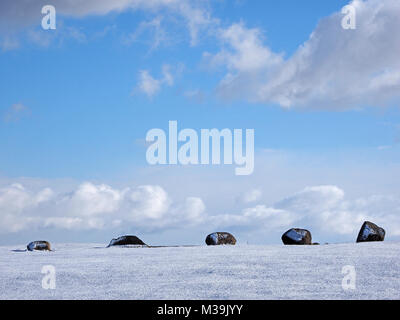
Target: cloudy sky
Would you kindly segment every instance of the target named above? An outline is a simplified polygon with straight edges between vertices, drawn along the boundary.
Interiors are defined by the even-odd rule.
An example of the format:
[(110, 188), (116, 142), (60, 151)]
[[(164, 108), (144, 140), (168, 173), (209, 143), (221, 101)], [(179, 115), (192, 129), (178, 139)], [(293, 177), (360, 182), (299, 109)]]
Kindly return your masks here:
[[(398, 104), (400, 100), (400, 2), (396, 0), (335, 1), (303, 0), (264, 1), (190, 0), (50, 0), (2, 0), (0, 8), (0, 244), (24, 244), (30, 240), (45, 239), (54, 242), (80, 241), (106, 243), (113, 237), (124, 234), (136, 234), (146, 242), (154, 244), (202, 244), (208, 232), (231, 231), (242, 244), (280, 243), (280, 234), (292, 227), (304, 227), (312, 232), (314, 240), (322, 242), (353, 242), (363, 221), (372, 220), (387, 230), (387, 240), (400, 240), (400, 114)], [(252, 176), (234, 176), (234, 165), (150, 166), (146, 161), (146, 132), (154, 128), (168, 129), (169, 120), (177, 120), (179, 128), (255, 129), (255, 166)], [(42, 5), (52, 4), (56, 10), (56, 30), (42, 29)], [(343, 7), (350, 4), (356, 9), (356, 29), (342, 29)]]

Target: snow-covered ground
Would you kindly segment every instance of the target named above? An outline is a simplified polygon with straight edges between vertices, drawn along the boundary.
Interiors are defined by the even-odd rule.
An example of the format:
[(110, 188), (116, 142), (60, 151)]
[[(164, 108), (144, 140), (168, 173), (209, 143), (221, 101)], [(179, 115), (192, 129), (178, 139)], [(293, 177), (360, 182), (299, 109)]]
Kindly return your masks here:
[[(400, 243), (383, 243), (337, 244), (314, 246), (285, 246), (281, 245), (259, 246), (186, 247), (170, 248), (104, 248), (104, 245), (92, 244), (53, 244), (54, 252), (18, 252), (12, 250), (25, 248), (22, 246), (0, 247), (0, 299), (400, 299)], [(342, 268), (346, 265), (354, 265), (356, 272), (356, 289), (347, 291), (342, 289)], [(42, 279), (45, 275), (41, 272), (43, 265), (54, 265), (56, 272), (56, 290), (46, 290), (42, 288)]]

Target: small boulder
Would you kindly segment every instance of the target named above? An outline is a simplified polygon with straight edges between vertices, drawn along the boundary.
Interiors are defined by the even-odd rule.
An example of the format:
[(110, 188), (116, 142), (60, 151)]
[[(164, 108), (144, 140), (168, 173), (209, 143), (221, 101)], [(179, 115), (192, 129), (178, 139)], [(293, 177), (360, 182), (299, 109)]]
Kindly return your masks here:
[(292, 228), (284, 233), (281, 238), (284, 244), (287, 245), (311, 245), (312, 243), (312, 237), (310, 231), (306, 230), (307, 229)]
[(127, 236), (122, 236), (115, 239), (112, 239), (109, 244), (108, 247), (113, 246), (133, 245), (137, 245), (146, 246), (146, 245), (142, 240), (135, 236), (129, 235), (125, 235)]
[(234, 236), (231, 234), (227, 232), (214, 232), (216, 233), (212, 233), (207, 236), (205, 241), (207, 245), (234, 245), (236, 244), (236, 240)]
[(365, 222), (364, 222), (359, 232), (356, 243), (357, 242), (361, 242), (380, 241), (384, 241), (385, 235), (385, 230), (382, 228), (371, 222), (367, 221)]
[(51, 246), (49, 242), (47, 241), (32, 241), (34, 242), (30, 242), (27, 246), (27, 250), (30, 251), (38, 250), (39, 251), (51, 251)]

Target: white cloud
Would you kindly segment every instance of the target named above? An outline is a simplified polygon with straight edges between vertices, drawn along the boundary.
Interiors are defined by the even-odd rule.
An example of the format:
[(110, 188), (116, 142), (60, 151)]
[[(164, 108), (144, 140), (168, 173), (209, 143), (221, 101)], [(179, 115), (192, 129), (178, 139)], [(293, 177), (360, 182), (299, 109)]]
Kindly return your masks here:
[(217, 215), (209, 218), (218, 226), (229, 227), (242, 227), (256, 229), (262, 228), (266, 232), (283, 232), (292, 227), (306, 227), (313, 233), (325, 234), (328, 238), (335, 235), (356, 235), (363, 221), (370, 220), (385, 228), (388, 234), (395, 236), (400, 236), (400, 202), (396, 197), (375, 195), (346, 201), (344, 191), (335, 186), (315, 186), (308, 187), (301, 191), (278, 202), (271, 206), (261, 205), (244, 209), (240, 214)]
[(0, 46), (2, 50), (3, 51), (7, 51), (14, 50), (18, 48), (19, 48), (20, 44), (17, 38), (10, 36), (6, 36), (1, 40), (0, 38)]
[[(322, 19), (305, 43), (299, 46), (293, 55), (285, 59), (283, 53), (275, 52), (265, 44), (262, 30), (255, 28), (247, 28), (243, 22), (233, 24), (226, 28), (216, 29), (220, 22), (212, 17), (206, 1), (172, 0), (123, 0), (109, 1), (81, 0), (70, 2), (55, 0), (54, 4), (61, 16), (84, 17), (91, 15), (105, 15), (111, 12), (124, 12), (128, 10), (143, 10), (156, 16), (140, 24), (137, 30), (128, 41), (134, 40), (147, 30), (152, 30), (154, 34), (153, 49), (168, 39), (166, 29), (161, 24), (172, 15), (185, 23), (189, 31), (191, 45), (197, 44), (200, 34), (206, 37), (217, 37), (223, 47), (216, 54), (204, 53), (204, 57), (211, 66), (225, 66), (226, 72), (217, 89), (218, 94), (227, 99), (242, 99), (252, 102), (268, 104), (277, 104), (286, 108), (301, 108), (342, 110), (389, 104), (397, 100), (400, 94), (400, 64), (397, 54), (400, 48), (400, 35), (392, 30), (400, 30), (400, 3), (396, 0), (354, 0), (351, 4), (356, 8), (357, 26), (355, 30), (344, 30), (341, 21), (344, 16), (340, 11)], [(8, 29), (14, 23), (18, 25), (31, 25), (41, 19), (40, 8), (46, 1), (26, 1), (20, 2), (7, 0), (0, 3), (0, 19)], [(141, 70), (139, 90), (151, 97), (159, 92), (163, 84), (172, 86), (174, 79), (170, 72), (164, 70), (161, 78), (153, 77), (148, 70)], [(27, 35), (31, 41), (46, 46), (52, 41), (51, 35), (45, 35), (31, 29)], [(7, 34), (1, 42), (4, 50), (9, 50), (17, 47), (18, 39)], [(65, 30), (64, 38), (73, 38), (83, 42), (87, 37), (79, 29)]]
[(44, 32), (41, 30), (28, 30), (27, 35), (27, 39), (31, 42), (39, 46), (44, 47), (48, 47), (54, 43), (60, 46), (67, 40), (73, 40), (81, 43), (87, 41), (86, 34), (77, 28), (68, 26), (64, 26), (62, 22), (59, 22), (57, 29), (50, 32)]
[(117, 211), (126, 191), (124, 190), (114, 190), (109, 186), (104, 184), (100, 185), (96, 185), (87, 182), (82, 184), (73, 192), (63, 197), (59, 204), (64, 207), (65, 206), (69, 214), (80, 216), (93, 216), (101, 214), (110, 213)]
[(149, 97), (152, 97), (159, 92), (161, 84), (161, 81), (154, 78), (150, 75), (149, 71), (145, 70), (143, 70), (139, 72), (140, 76), (139, 83), (137, 87), (141, 92), (145, 94)]
[(227, 46), (227, 48), (223, 48), (220, 52), (213, 56), (206, 53), (205, 55), (210, 57), (210, 61), (212, 65), (226, 65), (228, 69), (234, 72), (241, 72), (245, 73), (250, 72), (257, 72), (261, 69), (270, 68), (282, 62), (282, 57), (274, 53), (262, 44), (262, 35), (260, 30), (255, 28), (251, 29), (246, 28), (243, 23), (232, 24), (228, 29), (220, 29), (217, 34), (223, 46)]
[(242, 24), (235, 24), (221, 32), (220, 39), (229, 45), (230, 49), (223, 49), (215, 55), (205, 54), (212, 64), (223, 63), (229, 71), (220, 83), (218, 91), (221, 96), (232, 99), (241, 98), (254, 102), (269, 103), (276, 103), (286, 108), (347, 109), (381, 105), (399, 98), (400, 86), (400, 62), (397, 55), (400, 50), (400, 35), (393, 30), (400, 30), (400, 2), (396, 0), (356, 0), (351, 3), (356, 9), (358, 27), (354, 30), (346, 30), (342, 28), (341, 21), (344, 15), (338, 12), (321, 20), (306, 42), (289, 58), (285, 60), (281, 59), (281, 55), (274, 52), (262, 43), (261, 31), (257, 29), (248, 29)]
[(144, 219), (142, 218), (158, 220), (156, 219), (162, 219), (167, 212), (169, 208), (171, 202), (167, 194), (163, 188), (156, 186), (146, 185), (148, 186), (141, 186), (129, 193), (128, 192), (127, 198), (130, 203), (132, 218), (137, 219)]
[(241, 198), (242, 202), (247, 203), (249, 203), (257, 201), (261, 197), (262, 193), (262, 191), (258, 189), (252, 189), (248, 191), (247, 191), (243, 194)]
[(53, 227), (54, 228), (70, 230), (82, 230), (99, 229), (103, 229), (105, 225), (104, 220), (99, 218), (93, 218), (85, 219), (77, 217), (50, 217), (46, 218), (41, 222), (44, 227), (49, 228)]
[(304, 227), (327, 238), (356, 235), (363, 221), (370, 220), (385, 228), (389, 236), (400, 236), (400, 201), (397, 197), (374, 195), (352, 199), (346, 199), (344, 191), (335, 186), (318, 186), (308, 187), (269, 206), (265, 204), (244, 208), (238, 214), (221, 214), (221, 212), (207, 212), (203, 200), (198, 197), (187, 197), (179, 202), (173, 201), (162, 187), (155, 185), (146, 185), (133, 188), (116, 189), (104, 184), (97, 185), (85, 182), (68, 193), (57, 193), (48, 188), (37, 191), (30, 190), (20, 184), (12, 184), (0, 189), (0, 234), (45, 228), (51, 228), (71, 230), (95, 230), (133, 227), (137, 230), (146, 231), (163, 230), (196, 227), (202, 229), (227, 229), (252, 230), (265, 232), (282, 233), (292, 227)]
[(177, 224), (179, 221), (183, 221), (187, 224), (192, 225), (196, 225), (204, 222), (207, 218), (205, 211), (206, 207), (202, 199), (197, 197), (187, 197), (184, 203), (175, 208), (174, 213)]
[(30, 113), (30, 109), (23, 104), (21, 103), (16, 103), (7, 109), (2, 119), (6, 122), (16, 122), (20, 120), (22, 118), (29, 115)]
[[(171, 86), (174, 84), (174, 76), (172, 75), (171, 66), (165, 63), (162, 68), (162, 78), (157, 79), (152, 76), (148, 70), (141, 70), (139, 73), (139, 81), (137, 85), (136, 90), (146, 95), (151, 98), (160, 92), (162, 85)], [(177, 67), (177, 71), (178, 73), (181, 67)]]
[(381, 145), (383, 146), (378, 146), (377, 149), (381, 151), (383, 150), (387, 150), (392, 148), (394, 146), (388, 145)]
[(7, 210), (8, 212), (13, 213), (13, 212), (18, 213), (26, 207), (34, 203), (33, 198), (25, 189), (21, 184), (12, 184), (10, 187), (1, 189), (0, 192), (0, 207), (3, 211)]
[(344, 196), (344, 192), (339, 188), (335, 186), (316, 186), (312, 187), (307, 187), (303, 190), (276, 203), (275, 207), (287, 210), (298, 212), (300, 213), (305, 212), (316, 212), (316, 213), (328, 210), (334, 207), (343, 200)]
[[(161, 16), (158, 16), (149, 21), (144, 21), (140, 23), (138, 27), (134, 32), (127, 36), (124, 42), (129, 45), (130, 44), (137, 41), (142, 37), (146, 37), (147, 39), (151, 38), (150, 42), (151, 46), (150, 50), (153, 50), (159, 47), (161, 44), (168, 43), (172, 40), (169, 38), (165, 29), (162, 25), (163, 19)], [(151, 37), (148, 36), (150, 32)]]
[(32, 212), (35, 210), (43, 203), (50, 200), (53, 196), (53, 192), (47, 187), (39, 192), (35, 193), (28, 190), (22, 185), (18, 183), (14, 183), (7, 187), (0, 189), (0, 232), (15, 232), (20, 231), (35, 225), (39, 221)]
[(198, 89), (195, 89), (191, 90), (187, 90), (183, 92), (183, 96), (185, 97), (192, 102), (200, 104), (203, 103), (206, 97), (206, 95), (202, 90)]
[(36, 192), (26, 189), (22, 184), (12, 184), (0, 190), (0, 233), (7, 233), (44, 227), (51, 227), (70, 230), (95, 229), (103, 229), (127, 225), (131, 225), (147, 230), (175, 227), (181, 223), (196, 224), (202, 222), (205, 206), (201, 199), (194, 197), (188, 197), (181, 203), (174, 203), (162, 187), (155, 185), (146, 185), (133, 188), (116, 189), (104, 184), (96, 185), (86, 181), (70, 192), (57, 194), (49, 188), (45, 188)]
[(174, 79), (171, 73), (171, 67), (168, 65), (164, 64), (162, 68), (163, 79), (161, 80), (169, 86), (172, 86), (174, 83)]
[[(131, 10), (131, 11), (140, 10), (156, 14), (162, 13), (166, 16), (173, 15), (185, 23), (189, 32), (191, 45), (196, 45), (200, 31), (205, 31), (212, 25), (216, 24), (218, 21), (212, 18), (208, 10), (203, 1), (179, 0), (115, 0), (111, 1), (107, 0), (77, 0), (73, 1), (53, 0), (51, 4), (56, 8), (57, 15), (80, 18), (92, 15), (106, 15), (112, 12), (120, 13)], [(16, 31), (39, 24), (43, 17), (41, 13), (41, 8), (49, 2), (45, 0), (28, 0), (22, 1), (4, 0), (0, 2), (0, 31), (7, 32)], [(166, 15), (164, 10), (169, 10)]]
[(243, 210), (242, 215), (250, 222), (255, 225), (259, 225), (259, 222), (265, 228), (271, 230), (275, 228), (283, 228), (295, 222), (297, 217), (295, 212), (287, 211), (275, 208), (270, 208), (264, 205), (258, 205), (252, 208), (247, 208)]

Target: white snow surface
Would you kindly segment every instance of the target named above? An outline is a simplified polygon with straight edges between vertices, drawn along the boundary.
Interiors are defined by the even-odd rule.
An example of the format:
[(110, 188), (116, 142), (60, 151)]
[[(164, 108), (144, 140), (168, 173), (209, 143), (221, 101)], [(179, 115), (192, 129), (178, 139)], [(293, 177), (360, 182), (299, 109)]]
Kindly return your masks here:
[[(315, 246), (288, 246), (278, 245), (256, 246), (247, 245), (152, 248), (123, 248), (94, 244), (53, 244), (54, 252), (20, 252), (14, 249), (24, 249), (25, 245), (0, 247), (0, 299), (400, 299), (400, 243), (377, 242), (371, 243), (334, 244)], [(356, 290), (342, 290), (342, 268), (347, 265), (354, 265), (356, 272)], [(42, 280), (45, 275), (41, 273), (43, 265), (53, 265), (56, 270), (56, 289), (42, 289)]]

